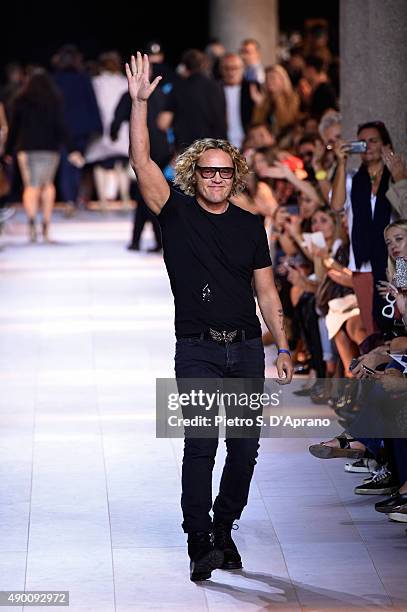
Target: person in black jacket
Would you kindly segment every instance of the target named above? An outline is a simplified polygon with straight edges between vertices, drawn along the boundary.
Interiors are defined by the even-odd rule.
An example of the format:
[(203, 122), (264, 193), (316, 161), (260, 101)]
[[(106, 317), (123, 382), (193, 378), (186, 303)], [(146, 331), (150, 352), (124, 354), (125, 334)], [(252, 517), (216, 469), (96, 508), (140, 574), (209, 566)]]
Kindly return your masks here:
[(184, 71), (184, 76), (177, 79), (174, 83), (173, 90), (167, 95), (166, 121), (159, 124), (165, 129), (171, 125), (174, 130), (176, 147), (179, 152), (183, 150), (196, 140), (207, 137), (225, 139), (227, 134), (224, 97), (220, 84), (205, 74), (205, 55), (200, 51), (193, 48), (184, 53), (182, 60)]
[[(166, 167), (171, 157), (171, 152), (166, 133), (158, 127), (157, 122), (158, 115), (165, 109), (165, 95), (159, 87), (152, 94), (148, 108), (147, 122), (150, 135), (150, 153), (151, 157), (162, 170)], [(134, 221), (131, 241), (127, 248), (130, 250), (138, 251), (140, 247), (140, 239), (144, 226), (147, 221), (151, 221), (152, 223), (156, 244), (149, 252), (157, 252), (161, 251), (162, 245), (161, 232), (158, 221), (150, 212), (142, 197), (136, 181), (132, 181), (131, 186), (131, 197), (136, 200), (137, 204), (134, 214)], [(130, 121), (131, 109), (131, 98), (127, 91), (120, 100), (115, 112), (110, 132), (112, 140), (115, 141), (122, 123)]]
[(29, 231), (31, 241), (35, 242), (37, 238), (36, 225), (36, 216), (40, 204), (42, 204), (43, 223), (42, 228), (44, 241), (48, 241), (48, 231), (55, 200), (55, 190), (54, 181), (60, 157), (60, 148), (65, 145), (70, 154), (69, 158), (71, 162), (80, 165), (83, 159), (79, 152), (75, 151), (66, 128), (63, 115), (62, 103), (60, 95), (46, 71), (42, 69), (35, 69), (22, 92), (16, 99), (6, 147), (6, 154), (10, 157), (15, 151), (24, 186), (23, 197), (23, 203), (29, 222)]
[[(83, 154), (92, 137), (99, 136), (104, 132), (95, 95), (90, 77), (82, 68), (82, 58), (80, 53), (74, 45), (64, 45), (58, 52), (54, 58), (55, 71), (53, 77), (56, 84), (62, 96), (63, 102), (64, 120), (69, 131), (73, 146)], [(82, 169), (70, 163), (65, 146), (61, 151), (61, 157), (58, 178), (59, 189), (62, 200), (68, 204), (67, 214), (72, 214), (77, 203)]]
[(250, 92), (250, 81), (244, 78), (244, 65), (240, 56), (232, 53), (227, 53), (220, 59), (220, 71), (222, 78), (222, 86), (225, 102), (227, 129), (227, 139), (240, 150), (249, 125), (252, 120), (254, 105)]
[(304, 71), (304, 77), (311, 87), (311, 96), (309, 102), (309, 113), (311, 117), (320, 121), (324, 113), (328, 110), (337, 110), (338, 106), (334, 88), (330, 82), (327, 74), (324, 68), (324, 63), (321, 58), (313, 56), (306, 57), (306, 63)]

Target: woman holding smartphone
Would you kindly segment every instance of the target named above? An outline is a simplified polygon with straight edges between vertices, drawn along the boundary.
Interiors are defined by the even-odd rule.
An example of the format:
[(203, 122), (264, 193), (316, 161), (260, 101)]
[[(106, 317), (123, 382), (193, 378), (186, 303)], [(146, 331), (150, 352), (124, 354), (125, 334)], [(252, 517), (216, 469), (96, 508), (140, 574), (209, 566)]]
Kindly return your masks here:
[[(387, 300), (388, 304), (383, 310), (383, 315), (391, 318), (394, 314), (394, 306), (397, 306), (398, 311), (406, 329), (407, 327), (407, 219), (401, 219), (392, 223), (385, 228), (384, 235), (388, 251), (388, 266), (387, 273), (389, 282), (382, 281), (378, 283), (378, 289), (382, 296)], [(391, 295), (393, 302), (389, 299)]]

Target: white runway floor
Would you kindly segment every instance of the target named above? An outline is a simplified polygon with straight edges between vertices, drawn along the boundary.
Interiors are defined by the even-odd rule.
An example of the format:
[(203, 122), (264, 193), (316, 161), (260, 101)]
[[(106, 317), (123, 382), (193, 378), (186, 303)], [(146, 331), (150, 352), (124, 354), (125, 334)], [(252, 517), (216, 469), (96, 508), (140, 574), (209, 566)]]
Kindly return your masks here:
[[(182, 441), (155, 439), (155, 377), (173, 375), (172, 299), (161, 256), (125, 251), (130, 231), (129, 217), (116, 214), (84, 213), (69, 221), (56, 212), (53, 234), (57, 244), (28, 245), (21, 212), (8, 225), (6, 234), (0, 238), (0, 387), (0, 590), (70, 590), (70, 611), (121, 612), (156, 610), (209, 611), (348, 610), (354, 607), (366, 610), (407, 609), (407, 548), (406, 525), (394, 523), (374, 511), (375, 497), (353, 495), (353, 489), (365, 475), (345, 474), (342, 460), (319, 461), (308, 454), (308, 440), (263, 440), (248, 505), (235, 536), (244, 561), (244, 570), (238, 573), (214, 572), (211, 580), (199, 586), (190, 582), (179, 504)], [(220, 447), (216, 475), (218, 481), (224, 450)]]

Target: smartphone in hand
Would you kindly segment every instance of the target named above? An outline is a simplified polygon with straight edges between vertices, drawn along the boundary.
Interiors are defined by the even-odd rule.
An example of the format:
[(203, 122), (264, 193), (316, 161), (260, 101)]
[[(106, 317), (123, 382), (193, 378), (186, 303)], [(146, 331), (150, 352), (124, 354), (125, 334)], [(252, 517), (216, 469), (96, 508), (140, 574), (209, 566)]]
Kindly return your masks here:
[(373, 369), (365, 365), (362, 365), (362, 368), (363, 372), (369, 376), (374, 376), (376, 373), (377, 372)]
[(352, 358), (352, 359), (349, 366), (349, 371), (351, 371), (358, 365), (359, 361), (360, 358)]

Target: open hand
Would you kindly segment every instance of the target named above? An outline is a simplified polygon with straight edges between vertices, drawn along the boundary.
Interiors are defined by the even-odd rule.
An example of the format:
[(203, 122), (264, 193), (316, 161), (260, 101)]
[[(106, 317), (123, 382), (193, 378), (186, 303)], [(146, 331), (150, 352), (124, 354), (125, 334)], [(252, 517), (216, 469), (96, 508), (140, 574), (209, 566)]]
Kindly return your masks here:
[(261, 106), (265, 101), (266, 97), (263, 91), (259, 89), (256, 83), (250, 83), (249, 87), (250, 95), (251, 99), (256, 106)]
[(132, 101), (146, 101), (156, 88), (162, 77), (158, 75), (151, 84), (149, 72), (150, 72), (149, 61), (147, 54), (142, 57), (141, 53), (138, 50), (136, 57), (132, 54), (130, 65), (126, 63), (125, 68), (128, 81), (128, 88)]
[(383, 149), (382, 158), (384, 162), (389, 170), (392, 176), (394, 182), (398, 182), (404, 178), (407, 178), (407, 169), (403, 158), (401, 155), (397, 155), (391, 150), (388, 147)]

